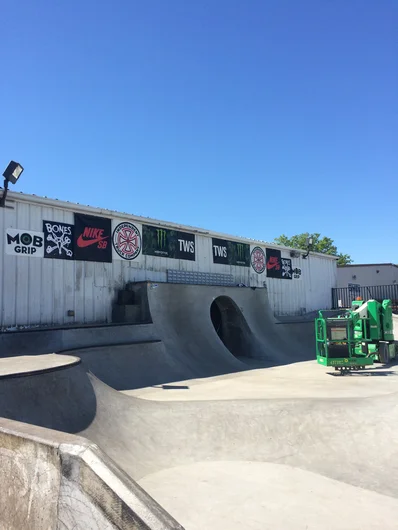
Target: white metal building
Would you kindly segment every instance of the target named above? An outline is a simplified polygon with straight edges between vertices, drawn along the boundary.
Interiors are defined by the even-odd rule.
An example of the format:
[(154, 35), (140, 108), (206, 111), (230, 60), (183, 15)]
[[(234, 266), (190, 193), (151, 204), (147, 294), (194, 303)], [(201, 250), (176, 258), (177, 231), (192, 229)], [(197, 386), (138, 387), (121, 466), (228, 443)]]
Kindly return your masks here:
[(336, 257), (311, 253), (307, 259), (303, 259), (303, 252), (262, 242), (156, 220), (29, 195), (9, 192), (5, 208), (0, 208), (0, 257), (1, 271), (0, 294), (0, 328), (4, 329), (20, 326), (54, 325), (111, 322), (112, 308), (118, 290), (123, 289), (127, 282), (143, 281), (239, 285), (268, 289), (270, 302), (276, 315), (296, 315), (322, 308), (331, 308), (331, 289), (336, 286)]
[(357, 264), (341, 266), (337, 267), (337, 287), (343, 288), (353, 284), (361, 287), (372, 286), (393, 285), (398, 283), (398, 265), (390, 263), (385, 263), (383, 264)]

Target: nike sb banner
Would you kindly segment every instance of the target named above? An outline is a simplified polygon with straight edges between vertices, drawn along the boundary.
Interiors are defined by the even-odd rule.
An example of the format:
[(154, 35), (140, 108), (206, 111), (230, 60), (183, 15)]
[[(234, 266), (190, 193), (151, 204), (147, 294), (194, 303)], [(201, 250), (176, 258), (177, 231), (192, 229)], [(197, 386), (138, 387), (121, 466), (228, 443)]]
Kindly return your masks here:
[(74, 218), (75, 223), (74, 232), (74, 257), (76, 260), (100, 262), (112, 262), (111, 219), (74, 213)]
[(143, 239), (142, 248), (142, 254), (147, 255), (194, 261), (196, 258), (195, 245), (195, 235), (189, 233), (152, 226), (146, 225), (142, 225), (142, 232)]
[(276, 278), (282, 278), (282, 271), (281, 254), (280, 250), (266, 248), (266, 265), (267, 277)]
[(225, 240), (216, 238), (212, 238), (213, 263), (250, 267), (250, 245), (248, 244)]

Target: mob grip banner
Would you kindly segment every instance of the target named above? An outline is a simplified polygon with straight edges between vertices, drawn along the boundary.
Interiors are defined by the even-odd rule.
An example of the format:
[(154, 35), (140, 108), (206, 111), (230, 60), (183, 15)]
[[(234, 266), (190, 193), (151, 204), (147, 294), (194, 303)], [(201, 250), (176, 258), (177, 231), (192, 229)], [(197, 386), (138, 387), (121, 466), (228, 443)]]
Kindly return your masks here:
[(250, 267), (250, 245), (216, 238), (212, 238), (213, 263), (231, 265)]
[(74, 220), (75, 220), (74, 231), (74, 258), (77, 260), (101, 262), (112, 262), (111, 220), (106, 218), (84, 215), (75, 213)]
[(44, 254), (44, 236), (43, 232), (29, 231), (30, 230), (8, 228), (6, 231), (5, 241), (6, 249), (6, 254), (17, 256), (40, 257), (42, 258)]
[(142, 249), (144, 255), (148, 255), (186, 260), (195, 261), (196, 257), (195, 240), (195, 235), (193, 234), (147, 225), (143, 225), (142, 229), (143, 239)]

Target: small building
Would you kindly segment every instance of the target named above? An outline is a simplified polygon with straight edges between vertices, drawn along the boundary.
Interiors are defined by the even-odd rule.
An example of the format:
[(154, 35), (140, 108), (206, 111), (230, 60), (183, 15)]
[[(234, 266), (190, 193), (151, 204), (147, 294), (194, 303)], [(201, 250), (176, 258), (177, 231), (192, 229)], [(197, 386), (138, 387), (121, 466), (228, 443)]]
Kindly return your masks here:
[(381, 264), (356, 264), (340, 266), (337, 267), (337, 287), (344, 288), (355, 286), (359, 287), (378, 286), (393, 285), (398, 284), (398, 265), (390, 263), (383, 263)]
[(330, 308), (337, 275), (336, 257), (300, 251), (273, 244), (158, 220), (20, 193), (9, 192), (5, 207), (0, 209), (0, 256), (1, 270), (0, 293), (0, 328), (88, 324), (112, 322), (112, 308), (119, 292), (129, 283), (145, 281), (211, 285), (237, 286), (266, 289), (271, 306), (276, 315), (299, 315), (322, 308)]

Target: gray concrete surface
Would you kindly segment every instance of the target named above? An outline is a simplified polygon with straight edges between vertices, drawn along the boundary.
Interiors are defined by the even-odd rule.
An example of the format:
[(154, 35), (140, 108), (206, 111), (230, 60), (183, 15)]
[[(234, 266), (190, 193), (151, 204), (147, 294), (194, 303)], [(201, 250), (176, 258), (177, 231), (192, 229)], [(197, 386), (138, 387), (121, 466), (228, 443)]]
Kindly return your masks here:
[(23, 356), (0, 359), (0, 378), (12, 375), (17, 375), (32, 374), (36, 372), (45, 372), (51, 370), (61, 369), (67, 366), (80, 363), (80, 358), (78, 357), (68, 355), (48, 354), (32, 356)]
[(107, 456), (94, 444), (83, 438), (0, 418), (0, 528), (6, 530), (19, 530), (23, 529), (36, 530), (50, 529), (69, 530), (129, 530), (137, 528), (144, 530), (160, 530), (183, 529), (158, 504), (111, 462)]
[(34, 355), (65, 351), (80, 348), (138, 342), (157, 339), (152, 324), (145, 324), (135, 325), (105, 325), (101, 326), (89, 325), (79, 327), (57, 328), (38, 328), (0, 332), (0, 357), (7, 357), (25, 355)]
[(398, 365), (394, 364), (387, 366), (376, 364), (363, 371), (354, 371), (347, 375), (342, 377), (332, 369), (325, 368), (314, 361), (305, 361), (286, 365), (249, 370), (239, 373), (213, 377), (180, 381), (174, 384), (158, 385), (149, 387), (123, 391), (125, 394), (145, 399), (159, 401), (200, 401), (246, 399), (271, 399), (334, 398), (368, 398), (375, 396), (394, 394), (398, 391)]
[[(0, 379), (0, 416), (83, 436), (96, 444), (188, 530), (226, 528), (271, 529), (395, 529), (398, 513), (398, 435), (397, 368), (376, 366), (360, 375), (337, 377), (307, 358), (313, 357), (313, 323), (278, 324), (270, 313), (264, 290), (160, 285), (149, 287), (148, 295), (155, 331), (161, 342), (156, 351), (140, 352), (135, 348), (97, 349), (82, 355), (82, 363), (47, 373)], [(223, 345), (211, 324), (209, 313), (211, 301), (219, 295), (230, 296), (241, 309), (247, 324), (240, 341), (249, 357), (236, 359)], [(153, 363), (162, 375), (155, 387), (144, 388), (155, 377)], [(90, 372), (88, 368), (113, 383), (113, 389)]]

